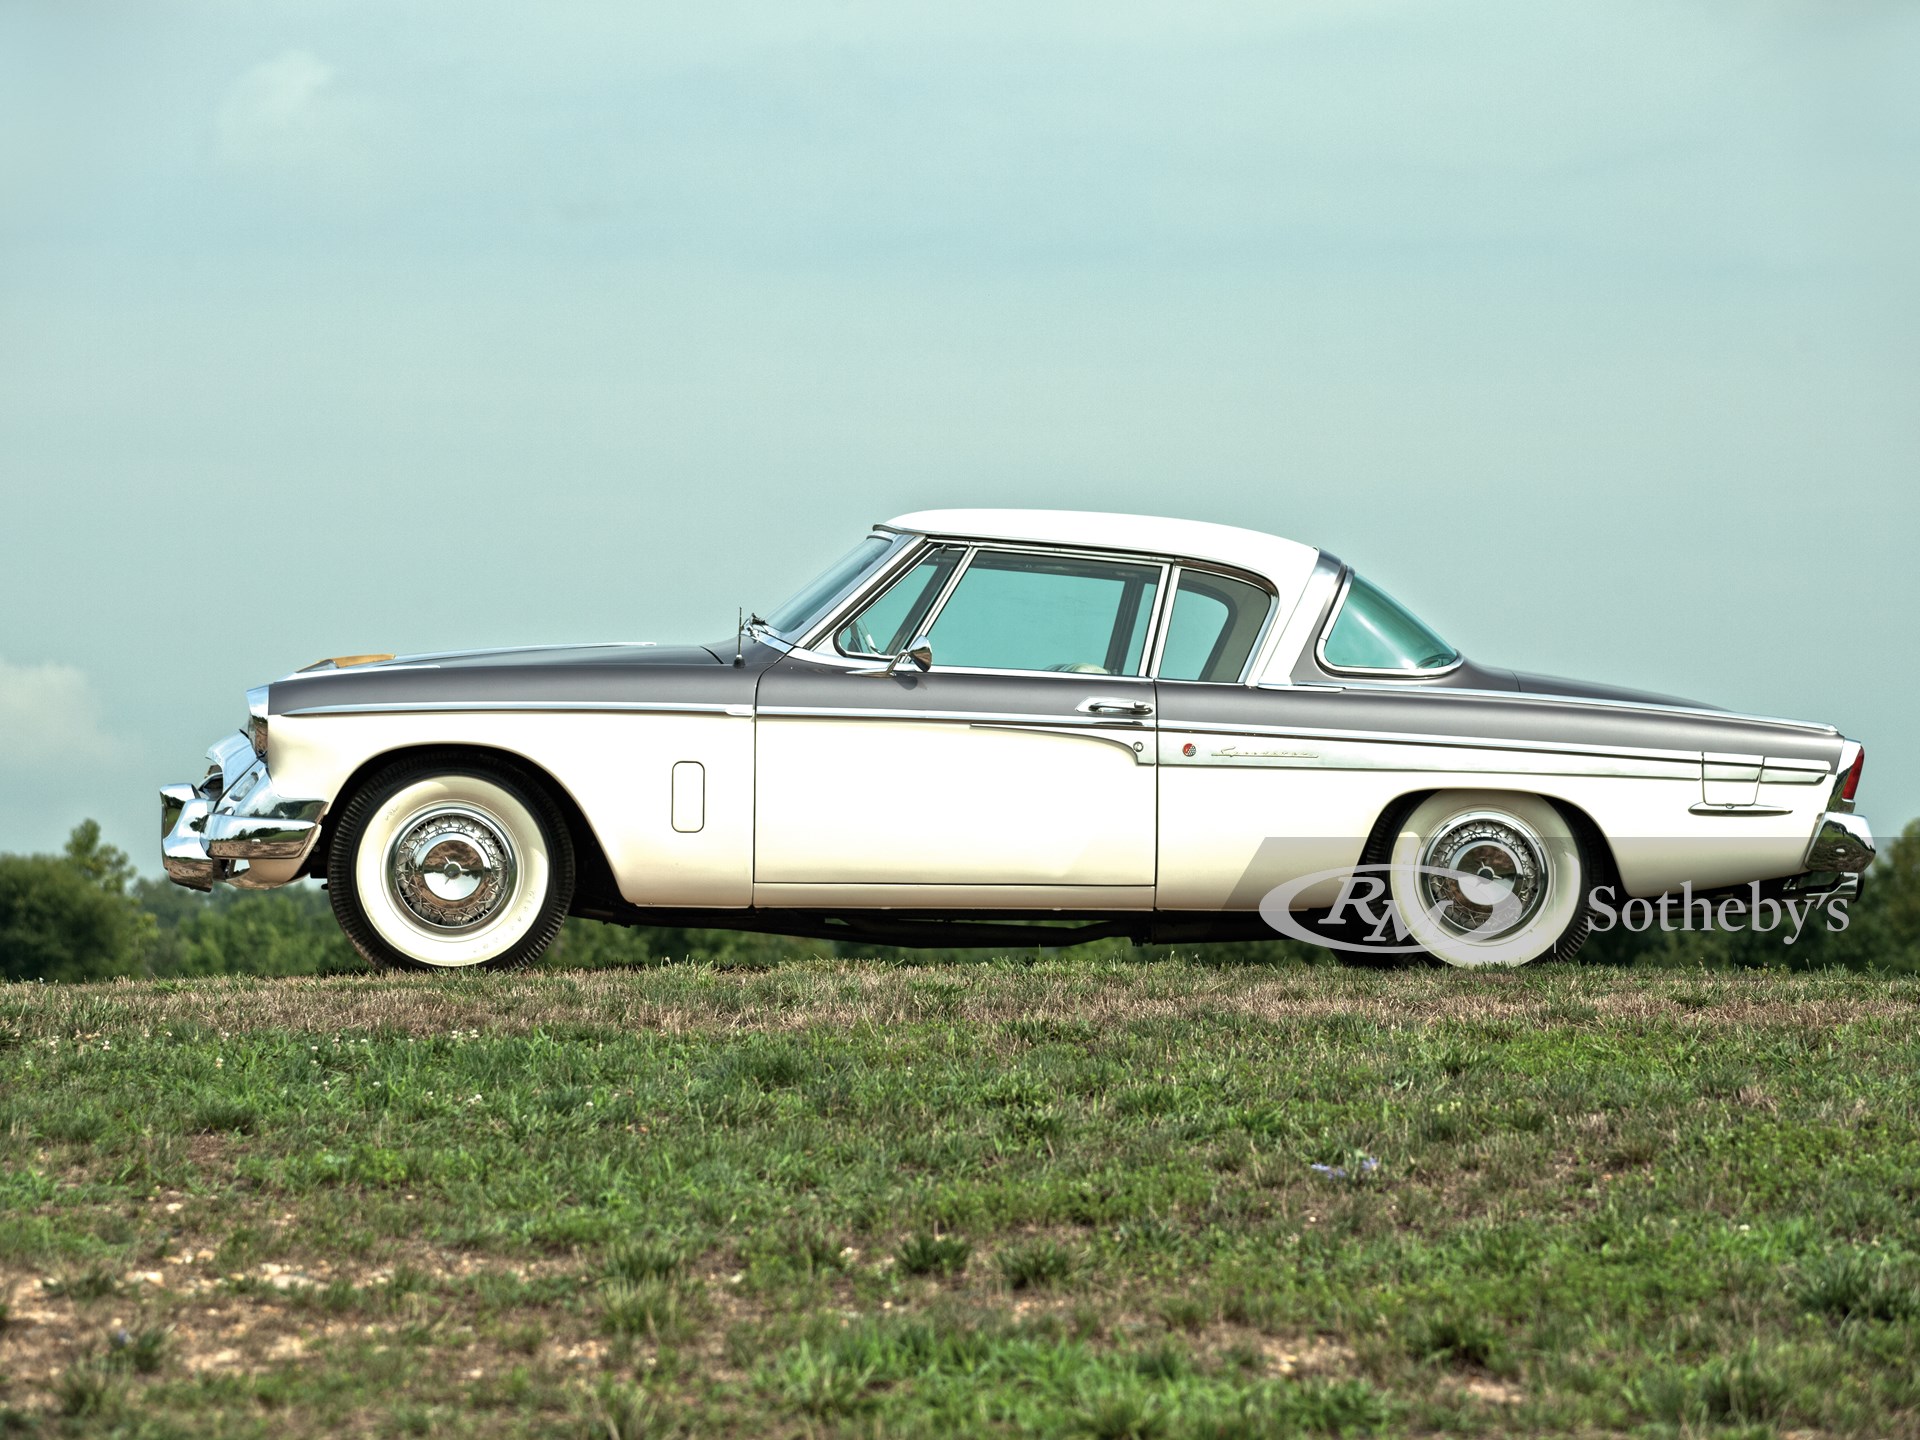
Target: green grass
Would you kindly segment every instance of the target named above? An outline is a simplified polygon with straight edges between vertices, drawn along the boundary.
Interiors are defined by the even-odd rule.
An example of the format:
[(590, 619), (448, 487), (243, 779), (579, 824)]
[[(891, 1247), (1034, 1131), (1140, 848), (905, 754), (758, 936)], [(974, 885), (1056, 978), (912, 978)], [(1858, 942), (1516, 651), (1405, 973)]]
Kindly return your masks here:
[(1357, 1434), (1920, 1434), (1920, 982), (1852, 975), (1543, 968), (1508, 974), (1152, 963), (1088, 957), (918, 966), (799, 960), (746, 971), (697, 966), (514, 975), (0, 987), (0, 1435), (249, 1436), (1106, 1436), (1183, 1440)]

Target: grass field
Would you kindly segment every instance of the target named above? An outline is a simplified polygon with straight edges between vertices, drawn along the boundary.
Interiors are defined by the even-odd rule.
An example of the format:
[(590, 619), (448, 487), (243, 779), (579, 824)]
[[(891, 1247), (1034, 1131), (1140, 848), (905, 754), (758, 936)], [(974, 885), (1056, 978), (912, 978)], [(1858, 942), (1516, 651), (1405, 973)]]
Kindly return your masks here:
[(1379, 1433), (1920, 1434), (1920, 1133), (1916, 982), (1858, 976), (1543, 968), (1510, 975), (1060, 960), (911, 967), (799, 961), (753, 971), (678, 965), (615, 973), (0, 987), (0, 1435), (973, 1435), (1228, 1437)]

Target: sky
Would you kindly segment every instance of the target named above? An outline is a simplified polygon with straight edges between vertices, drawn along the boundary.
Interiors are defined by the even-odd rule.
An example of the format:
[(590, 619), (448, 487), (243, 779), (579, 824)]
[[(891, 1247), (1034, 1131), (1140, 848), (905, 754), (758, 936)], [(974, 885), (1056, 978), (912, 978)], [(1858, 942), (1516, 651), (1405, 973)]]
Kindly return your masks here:
[(1472, 658), (1834, 723), (1869, 749), (1861, 807), (1883, 834), (1920, 814), (1915, 628), (1920, 530), (1920, 8), (1906, 3), (1126, 3), (546, 3), (151, 0), (114, 7), (13, 0), (0, 11), (0, 850), (50, 850), (85, 816), (157, 874), (157, 785), (199, 775), (205, 745), (243, 719), (245, 689), (329, 654), (605, 639), (716, 639), (800, 585), (874, 521), (921, 507), (1028, 505), (1166, 514), (1245, 525), (1325, 546), (1384, 584)]

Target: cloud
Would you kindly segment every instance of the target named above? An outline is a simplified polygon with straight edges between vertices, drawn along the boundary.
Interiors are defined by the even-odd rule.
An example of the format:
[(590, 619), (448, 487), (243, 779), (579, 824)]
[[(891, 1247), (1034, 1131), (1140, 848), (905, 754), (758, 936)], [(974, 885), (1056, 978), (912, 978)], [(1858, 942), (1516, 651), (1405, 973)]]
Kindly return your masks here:
[(22, 772), (97, 762), (111, 756), (118, 747), (101, 725), (98, 700), (85, 673), (71, 666), (57, 664), (17, 665), (0, 658), (0, 766)]
[(295, 49), (251, 67), (233, 84), (214, 117), (216, 153), (223, 164), (241, 171), (347, 175), (360, 172), (368, 161), (372, 114), (370, 102), (340, 87), (333, 67), (309, 51)]

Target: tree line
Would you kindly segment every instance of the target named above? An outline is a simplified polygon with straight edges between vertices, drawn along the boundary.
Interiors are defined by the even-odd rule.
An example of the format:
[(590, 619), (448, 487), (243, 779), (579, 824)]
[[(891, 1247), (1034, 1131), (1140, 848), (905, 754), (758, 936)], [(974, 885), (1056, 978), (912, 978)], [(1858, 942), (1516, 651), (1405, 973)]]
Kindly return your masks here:
[[(334, 923), (327, 895), (315, 884), (252, 892), (223, 887), (204, 895), (139, 875), (126, 853), (102, 841), (98, 824), (88, 819), (75, 827), (59, 855), (0, 854), (0, 980), (70, 982), (129, 977), (166, 978), (220, 975), (308, 975), (358, 972), (366, 967)], [(1618, 965), (1819, 968), (1832, 966), (1892, 973), (1920, 973), (1920, 819), (1892, 843), (1867, 877), (1863, 895), (1845, 905), (1843, 928), (1819, 914), (1796, 928), (1783, 922), (1766, 931), (1630, 928), (1624, 914), (1589, 940), (1581, 959)], [(597, 968), (696, 959), (737, 966), (767, 966), (796, 955), (860, 956), (886, 960), (980, 958), (982, 951), (908, 951), (838, 940), (798, 939), (711, 929), (616, 926), (570, 918), (543, 965), (562, 968)], [(1291, 939), (1177, 947), (1227, 964), (1332, 959), (1331, 954)], [(1170, 949), (1110, 940), (1091, 943), (1146, 959)]]

